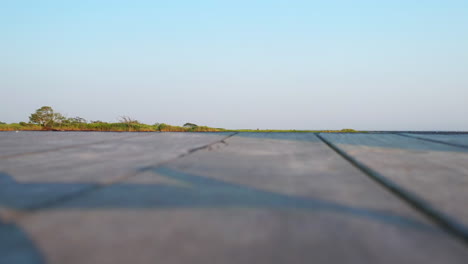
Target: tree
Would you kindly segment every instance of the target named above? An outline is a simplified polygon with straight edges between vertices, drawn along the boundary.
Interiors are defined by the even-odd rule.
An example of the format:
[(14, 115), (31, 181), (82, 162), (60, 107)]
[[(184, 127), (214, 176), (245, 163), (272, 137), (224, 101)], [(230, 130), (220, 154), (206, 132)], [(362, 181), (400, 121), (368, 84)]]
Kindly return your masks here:
[(31, 123), (37, 124), (41, 126), (46, 129), (51, 129), (56, 123), (61, 124), (65, 119), (65, 117), (59, 113), (54, 112), (54, 110), (49, 106), (44, 106), (36, 110), (36, 112), (30, 115), (29, 119)]
[(87, 123), (87, 120), (83, 118), (76, 116), (78, 117), (68, 118), (67, 121), (68, 122), (72, 124), (83, 124)]
[(183, 127), (188, 128), (194, 128), (198, 126), (198, 125), (191, 123), (185, 123), (183, 126)]
[(0, 125), (3, 125), (7, 123), (5, 123), (0, 121)]

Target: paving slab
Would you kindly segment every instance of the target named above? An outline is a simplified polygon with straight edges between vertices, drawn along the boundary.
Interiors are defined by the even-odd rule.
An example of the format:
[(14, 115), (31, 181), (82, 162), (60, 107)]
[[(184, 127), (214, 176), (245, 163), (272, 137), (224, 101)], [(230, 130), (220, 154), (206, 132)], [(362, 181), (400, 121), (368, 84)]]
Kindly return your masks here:
[(457, 146), (468, 148), (468, 134), (428, 134), (406, 133), (402, 133), (402, 134), (407, 136), (436, 141), (443, 142)]
[(8, 158), (0, 159), (0, 211), (13, 210), (28, 210), (84, 191), (89, 189), (96, 188), (135, 173), (138, 168), (168, 161), (186, 153), (190, 150), (221, 140), (233, 133), (152, 133), (145, 136), (135, 136), (83, 146), (76, 148), (69, 148), (30, 155), (25, 155)]
[(270, 263), (466, 263), (468, 251), (466, 246), (434, 225), (422, 215), (388, 192), (330, 149), (313, 134), (297, 133), (283, 134), (279, 133), (259, 134), (242, 133), (226, 140), (168, 163), (158, 165), (134, 164), (131, 168), (139, 172), (126, 180), (46, 208), (19, 220), (7, 229), (0, 229), (0, 237), (17, 229), (28, 236), (17, 235), (15, 251), (9, 255), (10, 260), (27, 253), (41, 263)]
[(468, 211), (466, 203), (468, 199), (468, 150), (463, 148), (390, 134), (320, 134), (325, 138), (354, 158), (410, 192), (420, 197), (430, 205), (468, 227)]
[(4, 131), (0, 133), (0, 158), (22, 155), (47, 151), (51, 151), (63, 148), (71, 148), (88, 144), (93, 144), (132, 137), (141, 136), (147, 133), (138, 134), (132, 133), (110, 132), (66, 132), (34, 131), (21, 131), (17, 132), (13, 131)]

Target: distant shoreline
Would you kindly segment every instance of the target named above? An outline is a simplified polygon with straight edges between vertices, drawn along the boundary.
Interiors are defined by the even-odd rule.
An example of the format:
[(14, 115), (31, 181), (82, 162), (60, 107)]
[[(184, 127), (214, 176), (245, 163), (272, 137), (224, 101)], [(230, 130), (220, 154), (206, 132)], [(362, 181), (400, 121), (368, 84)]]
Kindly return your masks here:
[(343, 130), (293, 130), (253, 129), (214, 129), (210, 128), (206, 129), (202, 128), (198, 129), (173, 129), (164, 130), (166, 129), (159, 130), (139, 129), (129, 128), (128, 130), (122, 129), (107, 129), (103, 130), (97, 129), (31, 129), (25, 128), (23, 129), (5, 128), (0, 127), (0, 132), (24, 131), (27, 132), (189, 132), (235, 132), (258, 133), (368, 133), (368, 131), (363, 131), (351, 130), (353, 131), (347, 129)]
[(346, 130), (278, 130), (268, 129), (264, 130), (250, 129), (223, 129), (208, 131), (201, 130), (197, 131), (192, 131), (188, 129), (180, 130), (135, 130), (97, 130), (85, 129), (81, 130), (71, 129), (62, 129), (64, 130), (55, 129), (6, 129), (0, 126), (0, 132), (13, 132), (18, 131), (25, 132), (120, 132), (124, 133), (133, 132), (155, 132), (159, 132), (166, 133), (170, 132), (181, 133), (218, 133), (222, 132), (261, 133), (354, 133), (379, 134), (383, 133), (388, 134), (388, 133), (395, 134), (401, 133), (416, 134), (421, 134), (458, 135), (468, 135), (468, 131), (360, 131), (356, 130), (352, 131)]

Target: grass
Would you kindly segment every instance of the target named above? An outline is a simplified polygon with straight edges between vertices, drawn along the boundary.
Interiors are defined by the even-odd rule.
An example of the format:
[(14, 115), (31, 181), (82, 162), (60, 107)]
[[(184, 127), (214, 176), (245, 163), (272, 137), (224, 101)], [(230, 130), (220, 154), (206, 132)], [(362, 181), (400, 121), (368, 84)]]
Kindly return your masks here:
[(263, 130), (255, 129), (257, 130), (251, 129), (238, 129), (236, 130), (226, 130), (224, 131), (233, 132), (258, 132), (262, 133), (277, 132), (286, 132), (305, 133), (325, 133), (323, 132), (332, 133), (361, 133), (365, 131), (359, 131), (352, 129), (332, 130), (270, 130), (272, 129)]
[(42, 130), (42, 127), (38, 125), (32, 125), (34, 124), (26, 125), (22, 125), (17, 123), (14, 123), (10, 124), (0, 124), (0, 131), (15, 131), (19, 130), (32, 131)]
[(362, 132), (353, 129), (331, 130), (274, 130), (264, 129), (260, 130), (256, 129), (231, 129), (215, 128), (204, 126), (186, 127), (169, 125), (167, 124), (160, 124), (152, 125), (137, 123), (133, 124), (119, 123), (81, 123), (56, 125), (50, 128), (43, 128), (42, 126), (21, 122), (23, 123), (0, 124), (0, 131), (45, 131), (49, 130), (58, 131), (92, 131), (115, 132), (260, 132), (264, 133), (273, 132), (297, 132), (308, 133), (331, 132), (351, 133)]

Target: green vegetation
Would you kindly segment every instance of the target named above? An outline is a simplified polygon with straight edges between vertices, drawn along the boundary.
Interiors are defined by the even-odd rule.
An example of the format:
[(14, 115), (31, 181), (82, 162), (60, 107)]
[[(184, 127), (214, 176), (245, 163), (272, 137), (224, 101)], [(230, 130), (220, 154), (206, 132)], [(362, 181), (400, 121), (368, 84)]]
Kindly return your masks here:
[(183, 126), (183, 127), (192, 128), (198, 127), (198, 125), (191, 123), (185, 123)]
[(52, 130), (55, 125), (60, 124), (65, 120), (65, 117), (63, 116), (59, 113), (54, 112), (54, 110), (49, 106), (44, 106), (38, 109), (37, 109), (35, 113), (31, 114), (29, 118), (30, 122), (30, 123), (38, 125), (42, 127), (47, 130)]
[(367, 133), (364, 131), (359, 131), (352, 129), (331, 130), (274, 130), (268, 129), (264, 130), (258, 129), (255, 130), (251, 129), (236, 129), (234, 130), (224, 130), (227, 132), (258, 132), (262, 133), (277, 132), (286, 132), (307, 133)]
[(102, 131), (125, 132), (131, 131), (134, 132), (310, 132), (314, 133), (323, 132), (335, 132), (350, 133), (361, 132), (352, 129), (332, 130), (278, 130), (240, 129), (234, 130), (201, 126), (191, 123), (186, 123), (182, 126), (175, 126), (162, 123), (156, 123), (153, 125), (144, 124), (134, 119), (127, 116), (121, 116), (118, 123), (111, 123), (100, 121), (92, 121), (88, 122), (86, 119), (79, 117), (66, 118), (61, 114), (56, 112), (49, 106), (43, 106), (30, 115), (28, 123), (24, 122), (8, 124), (0, 121), (0, 131), (17, 131), (19, 130), (34, 131), (44, 130), (49, 131)]

